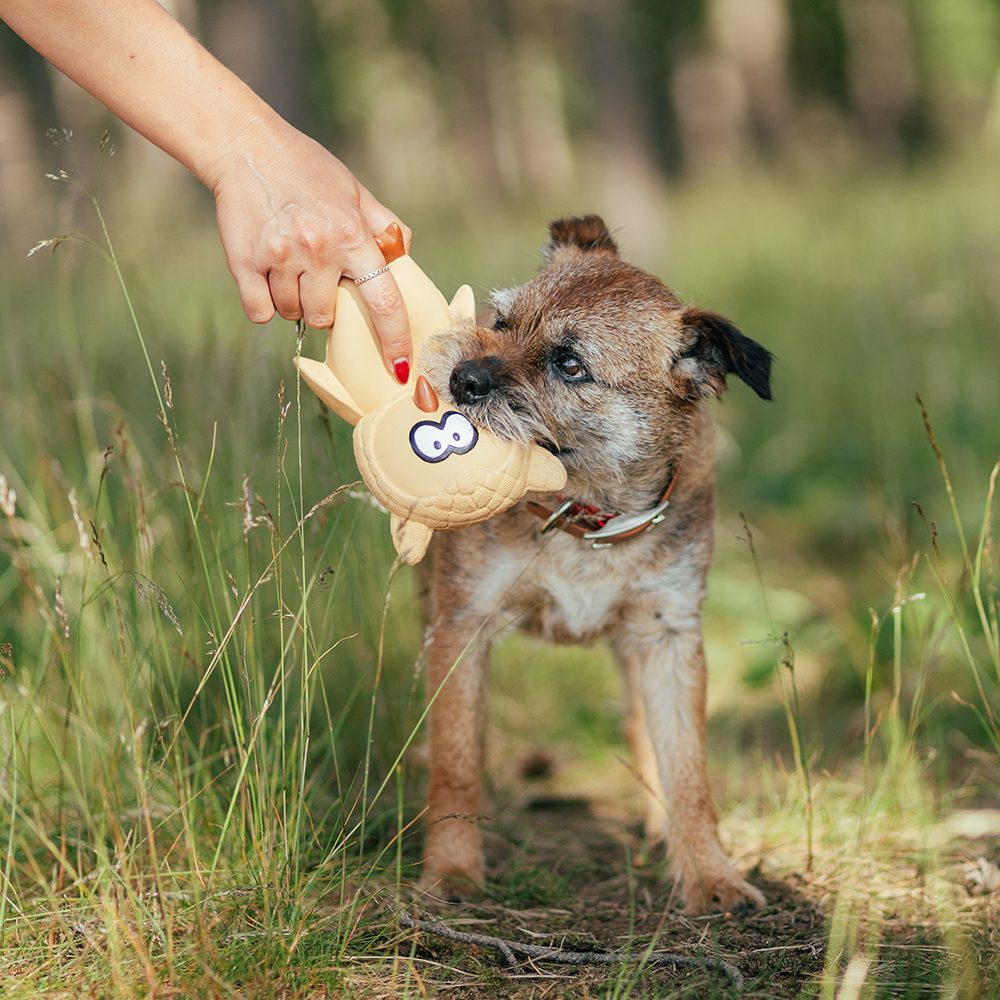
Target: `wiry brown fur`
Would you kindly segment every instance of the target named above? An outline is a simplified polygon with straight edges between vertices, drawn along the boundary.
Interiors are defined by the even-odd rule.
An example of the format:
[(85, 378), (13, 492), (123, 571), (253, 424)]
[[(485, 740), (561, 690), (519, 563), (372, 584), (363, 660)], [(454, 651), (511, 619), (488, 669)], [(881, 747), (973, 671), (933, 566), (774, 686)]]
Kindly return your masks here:
[[(451, 896), (484, 881), (479, 827), (484, 688), (490, 637), (509, 624), (555, 642), (608, 641), (625, 678), (628, 736), (648, 787), (664, 789), (663, 799), (651, 796), (647, 823), (665, 834), (688, 914), (762, 906), (764, 897), (733, 870), (720, 845), (705, 763), (705, 670), (700, 612), (712, 550), (714, 430), (703, 400), (724, 390), (726, 374), (736, 374), (768, 399), (770, 354), (718, 315), (683, 305), (660, 280), (622, 261), (602, 219), (590, 216), (552, 223), (546, 264), (536, 278), (521, 287), (495, 293), (493, 326), (467, 326), (427, 344), (421, 360), (436, 391), (477, 423), (508, 439), (539, 442), (559, 454), (569, 474), (565, 495), (607, 512), (634, 513), (655, 507), (675, 470), (679, 470), (665, 520), (644, 534), (604, 550), (563, 532), (540, 536), (541, 523), (522, 504), (480, 526), (438, 534), (431, 554), (428, 690), (432, 694), (425, 884)], [(555, 498), (539, 497), (552, 508)]]

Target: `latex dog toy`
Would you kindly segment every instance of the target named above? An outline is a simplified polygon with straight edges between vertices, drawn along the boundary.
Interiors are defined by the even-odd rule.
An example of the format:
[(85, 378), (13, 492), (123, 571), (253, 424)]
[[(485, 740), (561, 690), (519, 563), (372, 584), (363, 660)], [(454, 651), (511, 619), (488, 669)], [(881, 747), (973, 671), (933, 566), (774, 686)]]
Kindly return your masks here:
[(460, 412), (443, 406), (419, 368), (419, 351), (427, 338), (462, 322), (475, 322), (475, 300), (469, 285), (462, 285), (449, 305), (439, 290), (404, 251), (401, 231), (394, 223), (378, 241), (407, 308), (416, 362), (406, 385), (402, 387), (386, 369), (368, 310), (351, 279), (340, 280), (335, 306), (335, 320), (327, 339), (325, 362), (295, 358), (303, 379), (330, 408), (354, 426), (354, 451), (361, 475), (374, 496), (391, 512), (390, 531), (397, 551), (411, 566), (423, 559), (434, 530), (458, 528), (482, 522), (508, 509), (529, 491), (559, 491), (566, 483), (566, 471), (557, 458), (537, 445), (527, 447), (500, 439), (472, 423)]

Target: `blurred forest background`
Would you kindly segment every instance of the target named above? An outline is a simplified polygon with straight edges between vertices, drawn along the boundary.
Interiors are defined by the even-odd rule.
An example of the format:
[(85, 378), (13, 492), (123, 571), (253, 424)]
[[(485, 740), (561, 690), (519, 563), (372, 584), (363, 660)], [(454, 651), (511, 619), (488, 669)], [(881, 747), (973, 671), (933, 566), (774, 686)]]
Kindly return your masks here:
[[(846, 858), (861, 886), (875, 853), (862, 840), (876, 782), (889, 788), (886, 825), (901, 836), (932, 827), (939, 808), (996, 804), (1000, 787), (1000, 643), (988, 492), (1000, 434), (1000, 0), (176, 0), (171, 11), (284, 116), (326, 145), (414, 229), (413, 255), (447, 295), (468, 281), (479, 298), (533, 274), (549, 218), (600, 212), (629, 258), (658, 274), (683, 297), (724, 313), (776, 355), (773, 403), (765, 404), (735, 380), (719, 405), (719, 528), (706, 614), (715, 794), (724, 807), (767, 828), (742, 860), (781, 867), (782, 850), (812, 845), (813, 806), (830, 821), (829, 893), (839, 893)], [(116, 927), (118, 900), (201, 941), (191, 976), (214, 963), (182, 905), (151, 910), (138, 886), (149, 872), (195, 897), (215, 881), (260, 888), (231, 926), (294, 920), (268, 903), (270, 889), (316, 901), (311, 873), (392, 838), (418, 807), (420, 770), (401, 756), (422, 712), (416, 577), (393, 566), (386, 518), (355, 491), (313, 510), (337, 486), (357, 479), (348, 428), (295, 388), (293, 325), (248, 323), (224, 264), (211, 198), (184, 170), (123, 126), (0, 25), (0, 867), (0, 941), (13, 920), (25, 955), (51, 955), (53, 932), (23, 916), (33, 898), (57, 924), (71, 896)], [(499, 646), (492, 681), (491, 788), (508, 803), (550, 777), (558, 794), (640, 802), (624, 763), (615, 672), (604, 654), (541, 650), (512, 639)], [(89, 190), (96, 198), (117, 253), (118, 271), (76, 238), (27, 258), (37, 242), (74, 231), (106, 246)], [(920, 393), (950, 473), (956, 516), (914, 395)], [(799, 716), (781, 706), (792, 664), (802, 702)], [(809, 826), (773, 833), (788, 801)], [(855, 805), (864, 813), (853, 848), (842, 841)], [(321, 357), (323, 333), (306, 333), (302, 353)], [(841, 776), (850, 783), (846, 803), (831, 790)], [(395, 863), (418, 857), (413, 836)]]
[[(806, 686), (856, 706), (862, 696), (873, 610), (886, 611), (930, 537), (911, 501), (918, 500), (949, 542), (947, 499), (913, 394), (921, 392), (956, 480), (960, 510), (976, 536), (989, 472), (1000, 448), (1000, 1), (986, 0), (178, 0), (171, 11), (284, 116), (336, 152), (415, 232), (414, 254), (447, 293), (467, 279), (479, 294), (531, 276), (548, 218), (594, 211), (604, 214), (628, 257), (658, 273), (682, 295), (724, 312), (777, 355), (774, 405), (763, 406), (737, 386), (721, 405), (719, 568), (712, 598), (720, 706), (740, 704), (772, 674), (774, 658), (766, 647), (735, 645), (767, 633), (737, 514), (742, 508), (761, 534), (766, 581), (778, 594), (778, 633), (791, 628)], [(171, 372), (186, 446), (207, 457), (213, 422), (226, 429), (231, 502), (242, 476), (271, 466), (272, 396), (290, 375), (291, 335), (279, 321), (260, 331), (243, 320), (217, 244), (210, 198), (184, 170), (131, 132), (0, 25), (0, 217), (5, 295), (0, 396), (4, 460), (52, 490), (42, 456), (60, 456), (70, 412), (86, 398), (100, 411), (121, 408), (146, 429), (143, 448), (156, 455), (159, 423), (141, 379), (113, 279), (77, 248), (65, 247), (49, 262), (23, 253), (40, 238), (76, 228), (96, 234), (92, 210), (75, 188), (53, 184), (45, 175), (65, 166), (97, 188), (155, 348)], [(333, 429), (334, 450), (305, 480), (318, 498), (333, 477), (352, 474), (342, 427)], [(105, 415), (74, 460), (89, 476), (113, 435)], [(892, 655), (884, 637), (875, 655), (875, 688), (889, 684)], [(72, 159), (45, 136), (50, 128), (73, 130)], [(918, 670), (942, 667), (939, 638), (918, 656)], [(116, 154), (102, 161), (97, 138), (110, 128)], [(0, 600), (16, 592), (12, 564), (0, 579)], [(320, 334), (308, 334), (305, 353), (320, 354)], [(957, 705), (939, 706), (948, 732)], [(66, 525), (70, 510), (59, 501), (53, 519)], [(305, 400), (310, 433), (321, 425)]]
[[(531, 275), (549, 217), (594, 211), (604, 214), (628, 256), (659, 274), (682, 294), (724, 312), (776, 354), (775, 403), (764, 407), (737, 386), (718, 409), (722, 431), (720, 556), (711, 606), (720, 668), (719, 706), (739, 704), (774, 671), (772, 653), (736, 643), (767, 634), (736, 511), (742, 509), (761, 533), (766, 582), (778, 594), (778, 633), (791, 628), (809, 690), (860, 705), (871, 637), (870, 607), (883, 613), (904, 590), (931, 538), (911, 500), (919, 501), (950, 542), (945, 494), (913, 394), (921, 392), (956, 480), (959, 506), (975, 537), (990, 469), (1000, 449), (1000, 1), (986, 0), (178, 0), (172, 12), (283, 115), (335, 151), (415, 232), (414, 254), (447, 293), (468, 279), (480, 295)], [(141, 315), (173, 377), (182, 439), (201, 460), (211, 452), (210, 426), (225, 428), (229, 502), (243, 477), (271, 466), (273, 407), (265, 402), (290, 375), (291, 335), (279, 321), (260, 331), (243, 321), (217, 245), (209, 196), (179, 167), (125, 127), (0, 26), (0, 220), (5, 294), (0, 379), (3, 460), (39, 489), (65, 494), (71, 467), (93, 479), (119, 408), (135, 419), (149, 457), (166, 447), (137, 363), (113, 278), (78, 248), (65, 247), (49, 262), (23, 255), (39, 238), (77, 228), (96, 234), (93, 211), (75, 188), (51, 183), (46, 174), (67, 166), (99, 192)], [(332, 451), (305, 479), (315, 496), (351, 468), (342, 427), (334, 429)], [(921, 648), (914, 670), (944, 669), (938, 695), (955, 683), (937, 639)], [(99, 414), (70, 459), (61, 455), (83, 400)], [(876, 690), (889, 684), (892, 654), (883, 636), (874, 658)], [(45, 137), (50, 128), (73, 130), (72, 157)], [(0, 579), (0, 600), (14, 595), (19, 579), (12, 563)], [(65, 500), (54, 500), (52, 532), (70, 523)], [(112, 130), (115, 158), (97, 150), (104, 129)], [(320, 434), (313, 400), (304, 401), (310, 433)], [(320, 354), (320, 334), (308, 334), (305, 352)], [(937, 634), (931, 616), (920, 624), (924, 638)], [(939, 709), (946, 721), (962, 710), (951, 702)]]
[[(288, 120), (334, 149), (390, 204), (424, 209), (523, 201), (557, 203), (569, 193), (591, 198), (643, 247), (655, 244), (653, 214), (671, 181), (759, 169), (850, 168), (865, 163), (913, 165), (967, 146), (1000, 144), (997, 68), (1000, 55), (996, 0), (546, 0), (313, 0), (179, 0), (167, 7)], [(51, 126), (100, 131), (108, 122), (105, 113), (5, 29), (0, 44), (0, 155), (4, 229), (23, 224), (25, 207), (42, 201), (40, 168), (52, 159), (41, 138)], [(124, 139), (133, 175), (151, 169), (137, 139)]]

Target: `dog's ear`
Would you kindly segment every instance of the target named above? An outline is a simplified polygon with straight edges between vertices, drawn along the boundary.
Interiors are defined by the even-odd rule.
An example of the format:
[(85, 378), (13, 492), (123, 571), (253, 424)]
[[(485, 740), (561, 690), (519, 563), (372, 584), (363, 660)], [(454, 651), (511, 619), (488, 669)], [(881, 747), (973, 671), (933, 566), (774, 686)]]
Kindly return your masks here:
[(618, 248), (602, 218), (593, 214), (582, 217), (573, 217), (554, 221), (549, 224), (551, 240), (543, 249), (543, 254), (548, 258), (561, 247), (576, 247), (585, 251), (602, 250), (617, 254)]
[(768, 350), (744, 335), (730, 322), (719, 314), (693, 307), (686, 307), (680, 318), (684, 330), (690, 338), (688, 346), (678, 360), (677, 365), (681, 372), (691, 378), (698, 397), (720, 396), (726, 387), (726, 374), (733, 374), (740, 378), (763, 399), (771, 400), (770, 373), (773, 356)]

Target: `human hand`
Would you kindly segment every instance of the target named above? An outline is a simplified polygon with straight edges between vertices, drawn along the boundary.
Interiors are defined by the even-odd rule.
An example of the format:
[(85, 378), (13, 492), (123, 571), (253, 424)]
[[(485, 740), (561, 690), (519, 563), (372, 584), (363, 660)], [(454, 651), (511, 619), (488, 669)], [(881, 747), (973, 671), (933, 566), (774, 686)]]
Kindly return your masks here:
[[(230, 271), (236, 280), (244, 311), (253, 322), (266, 323), (276, 312), (287, 320), (303, 319), (311, 327), (320, 329), (332, 326), (337, 285), (342, 275), (355, 280), (382, 268), (386, 262), (374, 238), (394, 222), (400, 225), (408, 253), (412, 232), (376, 200), (338, 159), (314, 141), (278, 118), (266, 135), (255, 134), (238, 144), (234, 153), (222, 159), (214, 186), (218, 224)], [(407, 314), (392, 273), (385, 271), (356, 286), (371, 314), (387, 367), (401, 383), (406, 381), (413, 356)]]
[[(221, 239), (247, 315), (256, 322), (267, 322), (275, 313), (320, 329), (332, 324), (337, 286), (342, 275), (358, 280), (386, 264), (374, 238), (399, 219), (376, 201), (332, 154), (284, 121), (244, 83), (203, 48), (156, 0), (0, 0), (0, 17), (48, 59), (130, 125), (189, 168), (215, 195)], [(412, 354), (407, 315), (393, 276), (385, 271), (357, 286), (378, 331), (387, 368), (405, 382)], [(409, 249), (411, 231), (401, 224), (405, 249)]]

